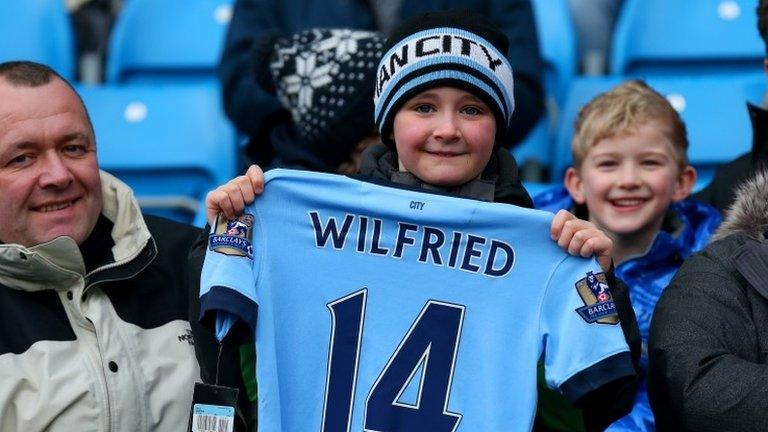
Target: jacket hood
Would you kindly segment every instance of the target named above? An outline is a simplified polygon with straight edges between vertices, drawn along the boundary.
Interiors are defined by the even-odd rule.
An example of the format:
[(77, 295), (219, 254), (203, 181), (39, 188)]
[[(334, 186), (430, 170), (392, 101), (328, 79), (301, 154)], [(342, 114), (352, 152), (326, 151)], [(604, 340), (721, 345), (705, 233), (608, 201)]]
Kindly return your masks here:
[[(417, 186), (427, 189), (467, 198), (510, 204), (527, 208), (533, 208), (533, 201), (519, 179), (518, 170), (514, 157), (506, 149), (496, 148), (486, 168), (479, 179), (453, 189), (444, 189), (425, 184), (416, 177), (398, 170), (397, 156), (385, 144), (378, 144), (370, 147), (364, 151), (361, 157), (360, 172), (361, 176), (412, 186)], [(414, 180), (410, 182), (401, 181), (407, 174)]]
[(726, 213), (726, 219), (713, 237), (712, 242), (736, 233), (741, 233), (759, 241), (765, 240), (768, 229), (768, 170), (763, 169), (756, 172), (754, 176), (746, 180), (737, 187), (735, 200)]

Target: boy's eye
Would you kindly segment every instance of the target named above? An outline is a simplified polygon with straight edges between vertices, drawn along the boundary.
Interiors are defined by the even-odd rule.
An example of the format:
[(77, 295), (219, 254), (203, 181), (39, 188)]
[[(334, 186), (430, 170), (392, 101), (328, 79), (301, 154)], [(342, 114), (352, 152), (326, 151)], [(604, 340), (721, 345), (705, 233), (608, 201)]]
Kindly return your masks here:
[(462, 113), (472, 116), (480, 115), (484, 112), (479, 108), (474, 106), (467, 106), (462, 109)]
[(664, 163), (660, 160), (656, 159), (647, 159), (640, 162), (645, 166), (659, 166), (663, 164)]
[(419, 104), (414, 107), (414, 110), (420, 113), (428, 113), (434, 111), (434, 109), (431, 105), (427, 104)]
[(606, 168), (615, 167), (617, 164), (617, 162), (613, 160), (601, 160), (596, 162), (596, 166), (599, 168)]

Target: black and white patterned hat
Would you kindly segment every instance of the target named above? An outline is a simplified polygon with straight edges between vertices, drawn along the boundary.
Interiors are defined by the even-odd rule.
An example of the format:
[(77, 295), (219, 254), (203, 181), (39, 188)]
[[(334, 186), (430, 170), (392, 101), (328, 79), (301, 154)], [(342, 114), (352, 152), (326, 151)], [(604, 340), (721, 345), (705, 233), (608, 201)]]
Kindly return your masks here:
[(391, 144), (390, 136), (396, 111), (410, 98), (427, 89), (442, 86), (458, 87), (474, 94), (484, 100), (493, 112), (497, 122), (497, 141), (505, 135), (514, 109), (513, 74), (511, 65), (506, 57), (508, 50), (508, 40), (504, 34), (490, 19), (474, 11), (453, 9), (429, 12), (409, 18), (398, 26), (390, 36), (385, 47), (385, 52), (378, 65), (374, 98), (375, 108), (375, 121), (385, 143)]
[(289, 110), (300, 135), (310, 142), (331, 141), (353, 147), (358, 141), (374, 132), (372, 96), (375, 69), (384, 45), (384, 37), (375, 32), (344, 29), (311, 29), (286, 37), (275, 38), (269, 62), (270, 73), (275, 92), (284, 107)]

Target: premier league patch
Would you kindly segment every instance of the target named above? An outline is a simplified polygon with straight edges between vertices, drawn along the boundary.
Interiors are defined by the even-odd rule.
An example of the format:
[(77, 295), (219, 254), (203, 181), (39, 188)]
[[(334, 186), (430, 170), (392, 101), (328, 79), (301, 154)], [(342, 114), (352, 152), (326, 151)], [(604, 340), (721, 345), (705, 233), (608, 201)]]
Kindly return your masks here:
[(613, 299), (604, 273), (598, 273), (588, 272), (587, 277), (580, 280), (575, 284), (577, 291), (585, 305), (575, 310), (587, 323), (609, 324), (614, 325), (620, 322)]
[(244, 214), (235, 219), (227, 220), (221, 215), (217, 216), (215, 232), (209, 236), (209, 249), (213, 251), (227, 255), (247, 257), (253, 259), (252, 240), (254, 217), (249, 214)]

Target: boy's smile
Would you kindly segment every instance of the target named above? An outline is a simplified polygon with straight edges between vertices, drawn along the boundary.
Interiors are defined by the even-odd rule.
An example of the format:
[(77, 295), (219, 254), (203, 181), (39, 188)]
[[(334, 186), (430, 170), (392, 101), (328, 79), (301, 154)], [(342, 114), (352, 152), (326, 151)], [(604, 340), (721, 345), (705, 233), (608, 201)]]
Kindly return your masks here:
[(592, 221), (616, 237), (650, 240), (660, 228), (667, 209), (674, 202), (684, 199), (690, 191), (689, 181), (693, 171), (689, 166), (681, 174), (672, 143), (660, 129), (663, 125), (652, 121), (643, 123), (635, 130), (601, 140), (589, 150), (579, 170), (568, 171), (568, 186), (576, 202), (586, 204)]
[(409, 99), (395, 115), (393, 131), (401, 170), (408, 171), (426, 183), (444, 187), (454, 187), (468, 182), (480, 176), (490, 158), (495, 144), (496, 122), (491, 110), (481, 99), (466, 91), (451, 87), (440, 87), (427, 90)]

